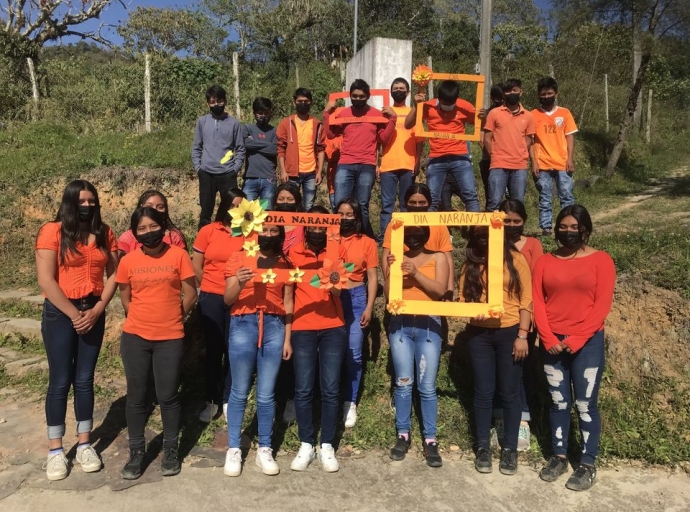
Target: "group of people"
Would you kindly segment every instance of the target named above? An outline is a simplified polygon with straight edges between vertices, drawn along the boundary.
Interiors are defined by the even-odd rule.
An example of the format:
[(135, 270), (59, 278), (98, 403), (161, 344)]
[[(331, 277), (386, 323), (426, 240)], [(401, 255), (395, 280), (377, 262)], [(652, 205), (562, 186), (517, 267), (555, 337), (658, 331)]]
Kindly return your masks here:
[[(201, 218), (190, 259), (184, 235), (171, 221), (165, 196), (159, 191), (145, 191), (131, 217), (130, 228), (118, 240), (102, 219), (98, 193), (88, 181), (75, 180), (66, 187), (55, 221), (43, 225), (36, 241), (37, 280), (44, 295), (43, 336), (51, 370), (46, 405), (49, 445), (46, 473), (51, 481), (67, 477), (70, 466), (62, 448), (68, 393), (73, 385), (78, 438), (75, 462), (86, 472), (98, 471), (103, 464), (88, 439), (93, 426), (93, 378), (104, 331), (106, 307), (118, 288), (126, 316), (121, 335), (121, 352), (127, 383), (126, 411), (130, 456), (122, 471), (123, 479), (139, 479), (148, 464), (144, 438), (152, 376), (163, 422), (162, 475), (179, 474), (180, 380), (185, 320), (197, 303), (205, 347), (206, 406), (198, 419), (209, 422), (222, 412), (227, 421), (228, 441), (224, 474), (239, 477), (244, 466), (239, 438), (254, 377), (258, 436), (256, 463), (267, 476), (280, 473), (271, 448), (277, 387), (288, 393), (284, 419), (296, 419), (301, 445), (289, 468), (302, 472), (317, 458), (326, 473), (340, 469), (334, 446), (339, 420), (348, 428), (355, 427), (362, 377), (362, 345), (374, 311), (381, 266), (384, 293), (388, 296), (390, 268), (399, 264), (403, 274), (403, 300), (486, 302), (488, 285), (488, 228), (474, 226), (465, 231), (464, 262), (456, 269), (450, 232), (446, 227), (404, 226), (404, 254), (392, 254), (390, 217), (399, 193), (401, 211), (422, 212), (440, 209), (444, 184), (459, 187), (467, 211), (480, 210), (467, 143), (432, 138), (426, 184), (414, 182), (422, 147), (414, 137), (415, 108), (422, 108), (430, 130), (460, 133), (474, 118), (474, 107), (458, 97), (457, 83), (441, 82), (437, 99), (411, 108), (404, 106), (410, 87), (404, 79), (395, 79), (390, 91), (395, 105), (379, 111), (367, 105), (369, 86), (359, 79), (350, 87), (352, 106), (341, 110), (328, 103), (322, 122), (309, 115), (312, 98), (308, 89), (297, 89), (294, 100), (296, 114), (282, 121), (276, 131), (270, 126), (271, 102), (263, 97), (253, 102), (257, 123), (244, 128), (224, 111), (225, 93), (216, 85), (206, 93), (211, 114), (198, 121), (192, 158), (199, 175)], [(603, 326), (612, 302), (616, 271), (610, 256), (587, 245), (593, 226), (587, 210), (579, 205), (565, 205), (554, 222), (557, 250), (544, 256), (540, 241), (522, 234), (527, 216), (523, 202), (528, 154), (539, 180), (568, 188), (558, 176), (572, 171), (572, 131), (575, 127), (553, 102), (558, 87), (550, 78), (539, 82), (544, 127), (519, 105), (520, 84), (509, 80), (502, 89), (505, 104), (483, 113), (482, 149), (488, 157), (487, 202), (505, 213), (503, 316), (471, 318), (467, 329), (473, 370), (477, 447), (475, 467), (481, 473), (491, 472), (490, 425), (502, 425), (499, 471), (514, 475), (520, 438), (529, 445), (529, 383), (523, 377), (531, 353), (539, 349), (553, 404), (550, 413), (554, 453), (539, 475), (551, 482), (566, 472), (573, 389), (583, 443), (581, 463), (565, 485), (580, 491), (593, 485), (601, 425), (596, 401), (604, 367)], [(436, 436), (436, 379), (442, 347), (441, 318), (409, 312), (390, 316), (388, 335), (393, 371), (396, 441), (390, 452), (391, 460), (404, 460), (411, 443), (412, 394), (415, 384), (420, 398), (424, 458), (431, 468), (443, 465)], [(263, 225), (255, 255), (244, 249), (244, 237), (233, 234), (231, 210), (247, 199), (261, 199), (272, 212), (339, 213), (338, 262), (328, 260), (326, 227)], [(337, 286), (313, 287), (309, 282), (280, 283), (254, 277), (270, 269), (317, 270), (346, 263), (353, 269)], [(368, 218), (368, 205), (377, 172), (390, 207), (376, 240)], [(339, 141), (339, 164), (330, 152), (327, 180), (333, 187), (330, 209), (314, 203), (329, 141)], [(541, 134), (565, 136), (564, 146), (536, 142)], [(320, 400), (320, 436), (314, 426), (314, 400)], [(540, 200), (540, 227), (551, 230), (551, 214), (542, 216)], [(237, 188), (237, 173), (244, 167), (244, 189)], [(211, 221), (218, 191), (221, 203)]]

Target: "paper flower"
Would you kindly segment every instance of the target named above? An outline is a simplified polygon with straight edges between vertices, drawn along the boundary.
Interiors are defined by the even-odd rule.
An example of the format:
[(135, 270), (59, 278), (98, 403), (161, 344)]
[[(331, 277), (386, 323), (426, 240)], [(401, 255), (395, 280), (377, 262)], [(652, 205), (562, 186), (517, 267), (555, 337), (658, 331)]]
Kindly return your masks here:
[(339, 290), (347, 286), (348, 280), (354, 268), (354, 264), (351, 263), (335, 262), (325, 258), (323, 267), (318, 272), (309, 283), (313, 286), (327, 290), (334, 288)]
[(390, 223), (390, 225), (393, 230), (397, 230), (398, 229), (404, 225), (404, 221), (403, 220), (398, 218), (394, 218)]
[(428, 66), (421, 64), (416, 67), (413, 71), (412, 76), (412, 80), (420, 89), (426, 87), (432, 78), (432, 70)]
[(302, 277), (304, 276), (305, 272), (300, 270), (299, 267), (298, 267), (293, 270), (289, 270), (289, 282), (293, 282), (301, 283), (302, 281)]
[(501, 319), (504, 313), (504, 308), (498, 305), (494, 305), (489, 307), (488, 315), (490, 318)]
[(395, 315), (401, 314), (404, 310), (405, 306), (405, 300), (393, 300), (388, 303), (387, 307), (387, 311), (392, 314)]
[(257, 244), (255, 240), (246, 240), (242, 247), (248, 257), (255, 257), (259, 249), (259, 245)]
[(273, 269), (268, 269), (266, 273), (261, 274), (263, 284), (264, 283), (274, 284), (277, 276), (277, 274), (273, 272)]
[(254, 231), (261, 232), (263, 228), (263, 223), (268, 215), (261, 206), (260, 202), (256, 200), (250, 202), (243, 198), (239, 206), (228, 211), (232, 217), (231, 228), (239, 228), (243, 236), (247, 237)]
[(507, 216), (506, 213), (499, 211), (494, 211), (491, 215), (490, 220), (492, 228), (497, 229), (504, 225), (504, 220)]

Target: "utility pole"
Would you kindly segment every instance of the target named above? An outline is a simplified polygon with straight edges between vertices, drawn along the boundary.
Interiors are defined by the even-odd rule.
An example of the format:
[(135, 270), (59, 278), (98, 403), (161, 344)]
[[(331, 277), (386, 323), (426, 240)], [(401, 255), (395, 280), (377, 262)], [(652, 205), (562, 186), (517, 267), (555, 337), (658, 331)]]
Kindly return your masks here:
[(354, 0), (354, 24), (353, 47), (353, 57), (357, 52), (358, 29), (358, 0)]
[(492, 0), (482, 0), (480, 34), (480, 52), (479, 73), (485, 77), (485, 83), (483, 103), (484, 108), (488, 108), (490, 100), (491, 76), (491, 56), (492, 34)]

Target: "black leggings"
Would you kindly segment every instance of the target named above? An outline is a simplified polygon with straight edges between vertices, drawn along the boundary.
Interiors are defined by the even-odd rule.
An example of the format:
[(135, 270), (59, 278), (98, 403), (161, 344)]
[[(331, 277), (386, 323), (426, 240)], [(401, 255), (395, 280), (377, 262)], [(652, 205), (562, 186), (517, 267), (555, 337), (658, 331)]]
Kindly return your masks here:
[(156, 392), (161, 411), (164, 435), (163, 448), (177, 448), (180, 425), (181, 407), (178, 390), (180, 379), (181, 364), (184, 350), (184, 339), (157, 341), (149, 341), (136, 335), (123, 332), (121, 338), (121, 355), (124, 367), (127, 385), (126, 415), (130, 449), (145, 449), (145, 438), (144, 433), (148, 415), (149, 400), (147, 400), (151, 369), (153, 373)]

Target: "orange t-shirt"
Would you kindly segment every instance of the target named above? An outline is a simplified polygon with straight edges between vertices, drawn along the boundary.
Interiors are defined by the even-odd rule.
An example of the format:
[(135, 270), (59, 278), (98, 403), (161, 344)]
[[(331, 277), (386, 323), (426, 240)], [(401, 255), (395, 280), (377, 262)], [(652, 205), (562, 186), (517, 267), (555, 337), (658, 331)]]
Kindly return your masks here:
[[(424, 103), (423, 118), (427, 123), (428, 131), (461, 134), (465, 134), (465, 124), (474, 124), (476, 110), (472, 104), (462, 99), (458, 99), (454, 110), (447, 112), (440, 109), (438, 100), (430, 100)], [(429, 141), (430, 148), (429, 159), (451, 155), (468, 155), (468, 149), (467, 142), (453, 139), (431, 138)]]
[[(429, 226), (430, 236), (424, 247), (426, 250), (434, 252), (451, 252), (453, 249), (448, 228), (444, 226)], [(382, 247), (391, 250), (391, 232), (392, 226), (389, 224), (384, 234), (384, 239)], [(404, 250), (407, 251), (409, 249), (404, 244)]]
[(494, 108), (489, 112), (484, 130), (492, 132), (493, 136), (491, 147), (491, 157), (490, 168), (511, 169), (515, 170), (526, 169), (529, 157), (527, 146), (526, 137), (535, 134), (534, 116), (520, 105), (518, 113), (514, 115), (506, 106)]
[(414, 170), (416, 159), (416, 151), (417, 141), (414, 135), (414, 129), (405, 129), (405, 119), (411, 108), (406, 106), (398, 107), (393, 107), (397, 115), (396, 126), (395, 131), (392, 136), (382, 149), (382, 155), (379, 167), (379, 172), (384, 172), (400, 170)]
[(352, 235), (352, 236), (341, 238), (340, 244), (345, 253), (343, 258), (346, 263), (353, 263), (355, 268), (349, 279), (356, 282), (362, 282), (366, 273), (369, 268), (376, 268), (379, 264), (378, 252), (376, 242), (366, 235)]
[(297, 117), (295, 117), (295, 123), (297, 134), (299, 158), (299, 173), (310, 173), (315, 171), (317, 163), (314, 151), (314, 124), (311, 119), (303, 122)]
[(180, 339), (184, 337), (181, 298), (181, 282), (196, 275), (188, 253), (177, 246), (169, 246), (156, 257), (150, 256), (139, 250), (128, 253), (120, 261), (117, 272), (117, 283), (122, 284), (129, 284), (131, 288), (131, 301), (127, 317), (123, 326), (123, 331), (153, 341)]
[(213, 222), (200, 229), (193, 246), (193, 250), (204, 255), (203, 274), (200, 290), (207, 293), (224, 294), (225, 288), (225, 279), (224, 275), (226, 264), (233, 254), (241, 251), (245, 239), (241, 236), (233, 237), (231, 233), (227, 230), (222, 222)]
[(565, 170), (568, 157), (568, 152), (566, 136), (576, 133), (578, 129), (571, 113), (567, 108), (556, 106), (549, 113), (540, 108), (531, 111), (535, 123), (534, 154), (540, 170)]
[[(320, 330), (344, 326), (344, 315), (340, 298), (334, 296), (330, 291), (314, 287), (307, 282), (295, 284), (294, 313), (292, 331), (305, 331)], [(325, 251), (316, 255), (303, 244), (299, 244), (290, 250), (288, 257), (294, 267), (298, 267), (302, 270), (315, 270), (322, 267), (325, 257)], [(341, 259), (345, 252), (341, 248)]]
[(100, 296), (104, 287), (104, 271), (109, 259), (109, 253), (117, 252), (117, 241), (111, 229), (106, 225), (102, 226), (106, 234), (106, 252), (102, 251), (93, 243), (87, 245), (77, 242), (75, 246), (80, 254), (68, 252), (64, 261), (60, 262), (59, 258), (61, 235), (61, 222), (51, 222), (42, 226), (37, 237), (35, 248), (37, 250), (43, 249), (55, 251), (58, 262), (56, 279), (60, 288), (68, 299), (79, 299), (90, 294)]
[[(403, 275), (403, 300), (424, 300), (429, 301), (433, 300), (424, 290), (417, 286), (417, 281), (404, 272)], [(436, 274), (436, 264), (435, 257), (432, 255), (429, 260), (417, 269), (420, 273), (430, 279), (435, 280)]]
[(525, 243), (520, 251), (520, 252), (525, 258), (527, 262), (531, 272), (533, 272), (537, 261), (543, 254), (543, 248), (540, 242), (536, 238), (530, 237), (526, 237)]
[(326, 168), (328, 190), (329, 194), (334, 194), (334, 184), (336, 171), (340, 157), (340, 153), (342, 145), (342, 136), (331, 139), (326, 139), (325, 155), (327, 160), (327, 170)]
[[(253, 314), (260, 310), (267, 314), (280, 315), (285, 315), (283, 296), (284, 284), (259, 283), (249, 280), (242, 289), (238, 298), (231, 307), (231, 315)], [(236, 276), (238, 270), (243, 267), (251, 268), (263, 274), (267, 269), (257, 269), (257, 257), (247, 257), (245, 252), (237, 252), (231, 256), (226, 265), (224, 275), (226, 279)], [(272, 268), (281, 269), (290, 268), (285, 261), (280, 261)]]

